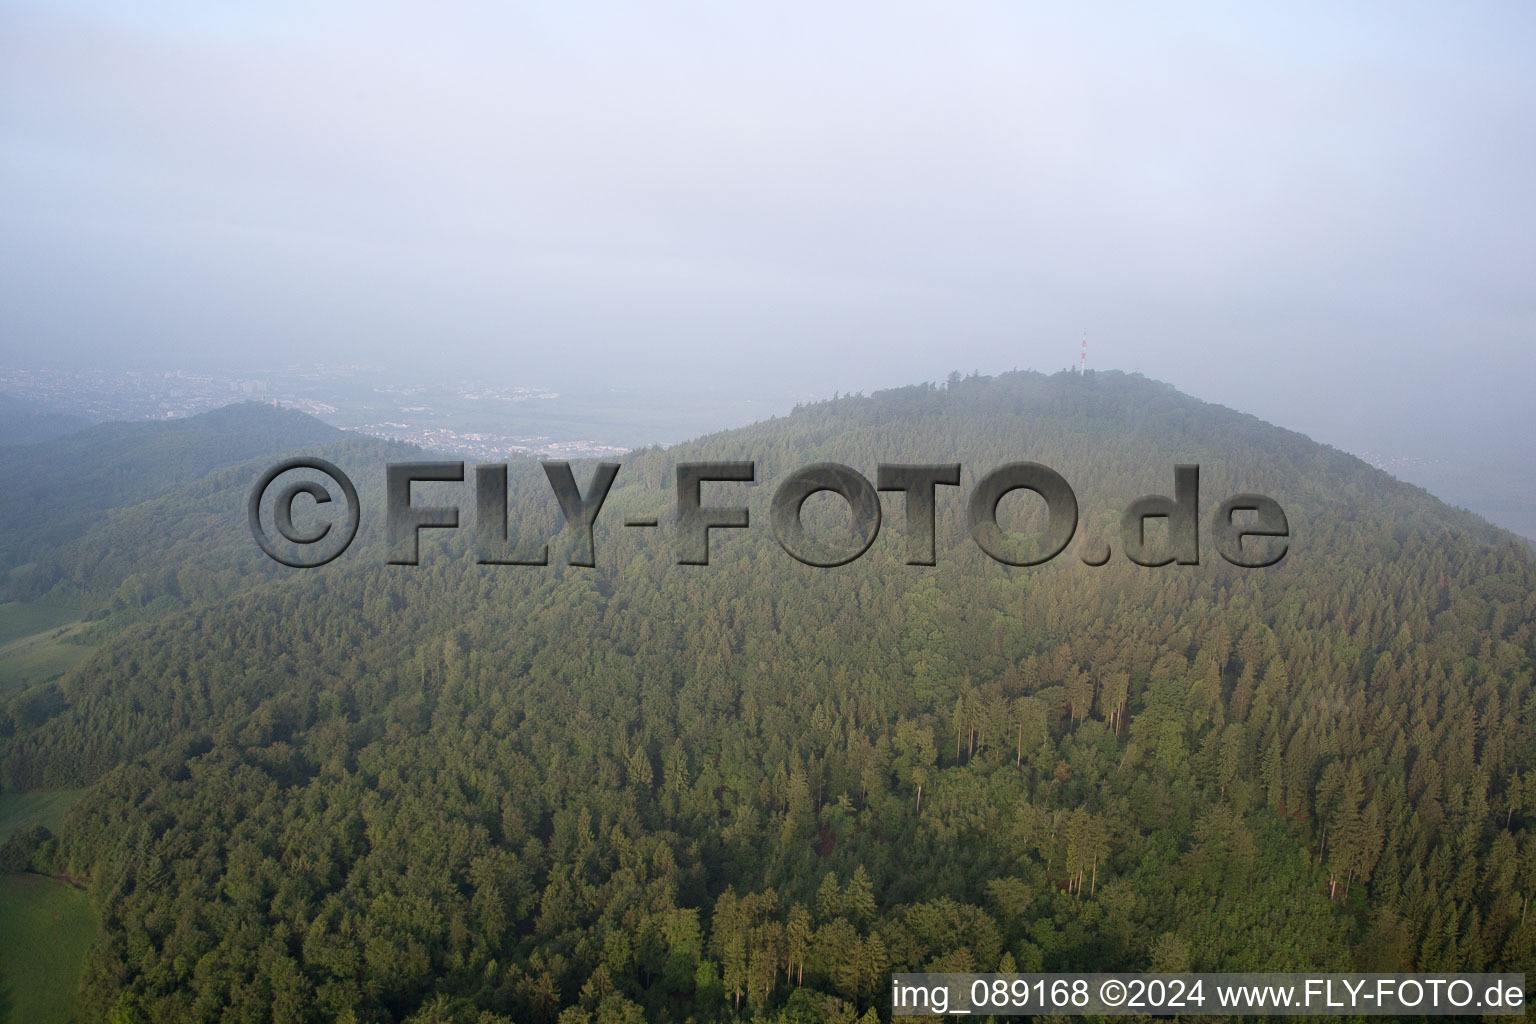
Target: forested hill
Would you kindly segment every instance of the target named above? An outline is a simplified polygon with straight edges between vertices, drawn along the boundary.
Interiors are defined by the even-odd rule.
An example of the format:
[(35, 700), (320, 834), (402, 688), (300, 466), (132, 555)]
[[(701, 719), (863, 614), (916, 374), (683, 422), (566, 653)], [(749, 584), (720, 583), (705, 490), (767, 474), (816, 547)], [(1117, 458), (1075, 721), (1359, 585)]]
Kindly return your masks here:
[(0, 446), (13, 446), (41, 442), (86, 428), (91, 422), (80, 416), (63, 412), (47, 405), (9, 394), (0, 393)]
[(0, 571), (22, 564), (86, 531), (105, 510), (136, 504), (179, 484), (198, 479), (217, 469), (247, 460), (338, 438), (341, 432), (305, 414), (246, 402), (190, 417), (162, 421), (105, 423), (32, 444), (0, 446), (0, 475), (7, 483), (0, 496)]
[[(104, 927), (82, 983), (86, 1013), (129, 1020), (589, 1021), (714, 1020), (851, 1021), (887, 1013), (889, 970), (1526, 970), (1536, 968), (1536, 691), (1536, 565), (1512, 537), (1330, 448), (1137, 377), (1102, 374), (977, 378), (814, 404), (777, 420), (626, 458), (596, 527), (596, 568), (566, 566), (571, 537), (552, 538), (549, 567), (475, 564), (472, 485), (433, 485), (462, 504), (464, 530), (423, 536), (420, 566), (386, 566), (377, 535), (321, 570), (252, 574), (250, 586), (168, 604), (166, 613), (113, 634), (45, 700), (3, 720), (7, 787), (90, 786), (55, 838), (34, 832), (7, 856), (87, 879)], [(831, 570), (793, 562), (767, 527), (772, 490), (791, 471), (820, 460), (848, 464), (873, 480), (879, 463), (962, 463), (962, 486), (939, 489), (937, 566), (907, 566), (901, 495), (885, 495), (883, 530), (863, 558)], [(1081, 506), (1078, 540), (1043, 567), (1001, 566), (969, 540), (963, 510), (977, 478), (1020, 459), (1048, 464), (1070, 482)], [(1173, 494), (1173, 466), (1200, 464), (1201, 564), (1141, 568), (1120, 552), (1119, 512), (1140, 494)], [(750, 505), (751, 528), (712, 532), (710, 566), (677, 565), (674, 465), (706, 458), (755, 460), (759, 485), (707, 483), (706, 505)], [(1209, 516), (1236, 492), (1265, 493), (1283, 506), (1292, 532), (1288, 557), (1268, 569), (1238, 569), (1215, 555)], [(510, 540), (537, 547), (560, 519), (542, 472), (530, 462), (510, 472)], [(242, 526), (210, 527), (209, 544), (251, 544)], [(1084, 565), (1080, 540), (1109, 542), (1108, 565)], [(1032, 522), (1018, 494), (999, 509), (1005, 526)], [(813, 530), (836, 520), (836, 503), (806, 503)], [(233, 475), (224, 490), (238, 510), (252, 481)], [(625, 518), (655, 515), (657, 529), (624, 528)]]

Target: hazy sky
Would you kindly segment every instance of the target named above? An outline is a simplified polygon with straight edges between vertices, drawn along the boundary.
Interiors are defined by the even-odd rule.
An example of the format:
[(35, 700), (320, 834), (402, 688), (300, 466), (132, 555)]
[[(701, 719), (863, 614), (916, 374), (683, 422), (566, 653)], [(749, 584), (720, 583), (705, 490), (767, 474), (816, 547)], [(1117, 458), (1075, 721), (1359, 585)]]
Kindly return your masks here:
[(1529, 4), (1124, 4), (548, 4), (544, 5), (0, 2), (0, 364), (369, 362), (523, 383), (684, 380), (725, 390), (790, 389), (817, 396), (939, 378), (950, 370), (1058, 369), (1074, 361), (1086, 328), (1091, 366), (1133, 369), (1346, 447), (1492, 431), (1536, 438), (1530, 391), (1536, 372), (1536, 16)]

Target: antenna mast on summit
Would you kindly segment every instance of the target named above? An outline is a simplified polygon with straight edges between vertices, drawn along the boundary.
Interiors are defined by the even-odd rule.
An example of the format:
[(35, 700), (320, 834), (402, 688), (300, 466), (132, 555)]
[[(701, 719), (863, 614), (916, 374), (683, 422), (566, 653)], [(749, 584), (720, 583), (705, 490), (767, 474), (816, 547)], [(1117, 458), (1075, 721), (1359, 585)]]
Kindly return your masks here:
[(1086, 371), (1086, 351), (1087, 343), (1085, 330), (1082, 340), (1082, 344), (1080, 370), (1080, 375), (1085, 375)]

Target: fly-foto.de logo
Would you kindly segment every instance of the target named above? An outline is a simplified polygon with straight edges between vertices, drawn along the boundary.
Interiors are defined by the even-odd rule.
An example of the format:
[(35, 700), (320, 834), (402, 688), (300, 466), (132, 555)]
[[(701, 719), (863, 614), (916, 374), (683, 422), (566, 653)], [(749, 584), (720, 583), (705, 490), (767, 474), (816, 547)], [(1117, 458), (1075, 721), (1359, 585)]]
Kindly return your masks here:
[[(937, 510), (941, 489), (961, 486), (961, 464), (879, 464), (875, 484), (850, 466), (819, 462), (794, 471), (777, 484), (770, 506), (770, 527), (781, 549), (801, 564), (825, 568), (853, 563), (874, 544), (882, 525), (881, 491), (901, 494), (905, 510), (905, 563), (916, 566), (935, 566)], [(298, 569), (325, 565), (345, 551), (356, 535), (362, 513), (355, 485), (336, 465), (319, 458), (291, 458), (271, 468), (255, 483), (248, 500), (248, 522), (258, 545), (273, 559)], [(988, 557), (1010, 566), (1035, 566), (1051, 561), (1067, 548), (1078, 529), (1078, 501), (1063, 476), (1039, 463), (1013, 461), (983, 475), (966, 498), (965, 515), (970, 537)], [(1134, 563), (1147, 567), (1199, 564), (1199, 466), (1181, 463), (1174, 468), (1174, 495), (1144, 495), (1129, 504), (1120, 518), (1120, 551)], [(705, 484), (756, 483), (756, 463), (749, 461), (679, 462), (675, 469), (676, 495), (671, 524), (678, 565), (709, 565), (711, 531), (752, 527), (747, 506), (705, 503)], [(459, 529), (461, 506), (415, 504), (412, 485), (465, 483), (464, 462), (390, 462), (385, 473), (385, 513), (390, 565), (418, 565), (421, 531)], [(1209, 520), (1210, 537), (1220, 556), (1235, 567), (1258, 568), (1274, 565), (1287, 554), (1291, 529), (1281, 505), (1263, 494), (1241, 493), (1223, 500)], [(478, 563), (491, 565), (548, 566), (549, 543), (514, 551), (509, 544), (507, 464), (480, 464), (473, 469), (473, 495), (463, 495), (474, 510)], [(573, 544), (568, 565), (595, 567), (594, 527), (621, 467), (619, 463), (598, 463), (584, 491), (567, 461), (541, 463)], [(1020, 555), (997, 520), (999, 502), (1014, 490), (1031, 491), (1045, 502), (1046, 525), (1036, 547)], [(847, 538), (835, 543), (808, 532), (801, 515), (807, 499), (824, 491), (839, 496), (848, 508)], [(1077, 552), (1085, 565), (1102, 566), (1113, 556), (1109, 543), (1084, 541)], [(1153, 544), (1148, 536), (1148, 520), (1166, 520), (1165, 541)], [(334, 503), (333, 486), (345, 505), (334, 520), (315, 515)], [(659, 528), (660, 517), (625, 519), (625, 528)], [(308, 503), (303, 527), (295, 521), (295, 506)], [(312, 478), (315, 473), (328, 478), (331, 487)]]

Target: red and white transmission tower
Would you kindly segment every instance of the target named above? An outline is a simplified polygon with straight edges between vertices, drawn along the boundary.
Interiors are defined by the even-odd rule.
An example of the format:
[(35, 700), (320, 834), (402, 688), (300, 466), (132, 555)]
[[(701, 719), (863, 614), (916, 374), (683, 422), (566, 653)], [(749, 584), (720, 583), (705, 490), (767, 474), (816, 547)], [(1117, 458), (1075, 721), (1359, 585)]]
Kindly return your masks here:
[(1080, 371), (1080, 375), (1086, 374), (1086, 353), (1087, 343), (1085, 330), (1083, 337), (1082, 345)]

